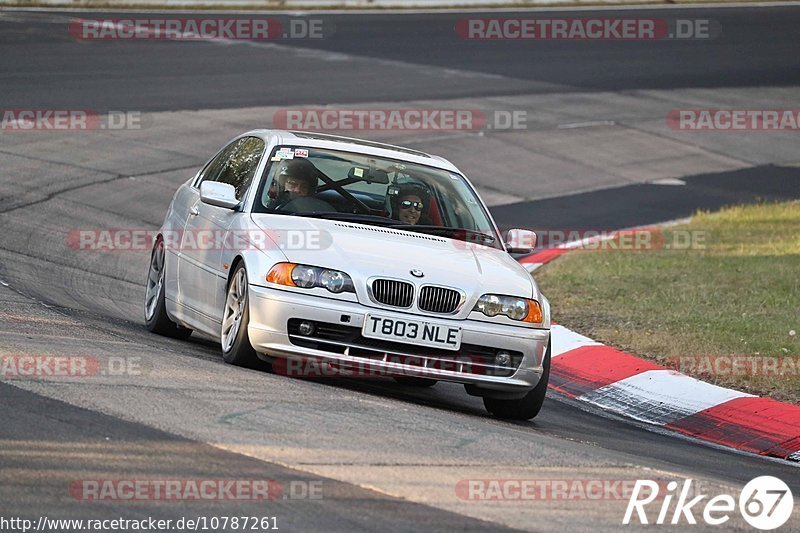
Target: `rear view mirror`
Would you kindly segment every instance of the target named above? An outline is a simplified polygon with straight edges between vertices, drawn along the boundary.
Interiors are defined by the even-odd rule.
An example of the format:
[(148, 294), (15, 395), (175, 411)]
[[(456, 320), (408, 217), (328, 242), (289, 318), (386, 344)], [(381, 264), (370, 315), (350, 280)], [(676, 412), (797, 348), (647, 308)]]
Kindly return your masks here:
[(236, 208), (240, 203), (236, 196), (236, 190), (232, 185), (224, 183), (207, 181), (201, 183), (200, 190), (200, 197), (202, 202), (214, 206), (230, 209)]
[(535, 232), (524, 229), (510, 229), (507, 233), (505, 241), (507, 250), (510, 253), (531, 253), (536, 247), (537, 236)]
[(364, 181), (368, 183), (389, 184), (389, 177), (386, 171), (376, 169), (372, 170), (367, 167), (351, 167), (348, 173), (348, 178), (352, 180)]

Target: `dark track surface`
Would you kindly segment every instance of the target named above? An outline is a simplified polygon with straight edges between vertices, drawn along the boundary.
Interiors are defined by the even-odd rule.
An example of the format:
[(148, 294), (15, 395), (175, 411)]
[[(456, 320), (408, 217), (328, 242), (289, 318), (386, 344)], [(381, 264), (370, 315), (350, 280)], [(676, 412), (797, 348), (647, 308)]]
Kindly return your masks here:
[(533, 229), (597, 229), (612, 230), (658, 223), (690, 216), (697, 210), (717, 210), (725, 206), (762, 201), (778, 201), (800, 198), (800, 168), (765, 166), (721, 173), (687, 177), (682, 179), (687, 185), (636, 184), (618, 188), (606, 189), (556, 198), (496, 206), (491, 213), (500, 227), (510, 227), (533, 220), (542, 221)]
[[(782, 7), (765, 10), (738, 8), (601, 11), (599, 17), (714, 19), (722, 26), (722, 35), (712, 40), (682, 41), (520, 41), (486, 42), (464, 41), (455, 34), (454, 25), (460, 19), (481, 14), (318, 15), (336, 28), (330, 39), (274, 40), (275, 44), (503, 76), (513, 79), (482, 78), (449, 80), (435, 72), (410, 71), (392, 65), (372, 66), (367, 72), (348, 62), (315, 59), (299, 62), (269, 44), (262, 46), (158, 42), (76, 42), (66, 29), (72, 15), (6, 13), (0, 20), (0, 80), (4, 107), (21, 108), (46, 104), (52, 108), (133, 109), (144, 111), (240, 107), (266, 105), (342, 103), (537, 93), (561, 86), (560, 91), (630, 90), (652, 88), (786, 86), (800, 84), (800, 55), (796, 52), (800, 31), (800, 8)], [(542, 12), (538, 16), (592, 16), (592, 12)], [(503, 13), (502, 17), (533, 16), (527, 13)]]
[[(232, 516), (272, 517), (280, 530), (297, 531), (319, 530), (324, 523), (326, 531), (367, 530), (379, 523), (383, 531), (408, 531), (411, 524), (433, 531), (489, 531), (506, 530), (495, 524), (483, 523), (474, 519), (389, 497), (348, 484), (322, 478), (224, 451), (139, 424), (131, 423), (27, 392), (0, 382), (0, 403), (16, 407), (5, 412), (0, 437), (4, 442), (3, 471), (18, 471), (17, 475), (0, 474), (0, 499), (14, 506), (0, 505), (0, 513), (5, 517), (16, 516), (36, 521), (43, 511), (49, 519), (142, 519), (149, 516), (161, 520), (193, 519)], [(125, 502), (81, 500), (81, 492), (70, 492), (73, 500), (64, 497), (71, 485), (99, 479), (267, 480), (280, 487), (268, 500), (242, 500), (207, 502), (157, 500), (153, 501)], [(316, 491), (314, 498), (302, 497), (307, 488)], [(219, 531), (238, 531), (230, 526)], [(125, 471), (128, 477), (118, 476)]]

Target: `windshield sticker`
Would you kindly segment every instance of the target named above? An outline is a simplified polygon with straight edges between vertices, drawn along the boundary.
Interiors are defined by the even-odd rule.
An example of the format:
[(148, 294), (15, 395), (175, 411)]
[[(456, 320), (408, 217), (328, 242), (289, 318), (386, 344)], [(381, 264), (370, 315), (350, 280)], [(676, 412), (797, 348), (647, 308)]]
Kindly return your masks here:
[(280, 148), (276, 153), (275, 157), (282, 159), (293, 159), (294, 157), (294, 153), (291, 149), (287, 148)]
[(308, 157), (308, 150), (306, 149), (295, 149), (294, 154), (295, 157)]
[(364, 173), (364, 170), (365, 169), (356, 167), (355, 169), (354, 167), (354, 176), (357, 177), (363, 177)]

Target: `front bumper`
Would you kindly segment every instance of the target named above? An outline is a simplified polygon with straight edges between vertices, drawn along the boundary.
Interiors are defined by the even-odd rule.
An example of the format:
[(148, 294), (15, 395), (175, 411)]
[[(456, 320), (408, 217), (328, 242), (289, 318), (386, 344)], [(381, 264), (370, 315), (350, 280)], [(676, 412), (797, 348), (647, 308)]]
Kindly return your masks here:
[[(327, 363), (335, 363), (339, 367), (368, 368), (376, 374), (418, 376), (470, 385), (473, 391), (524, 393), (537, 385), (543, 372), (542, 365), (550, 338), (550, 330), (510, 326), (465, 320), (407, 314), (383, 308), (366, 307), (358, 303), (250, 285), (250, 318), (248, 332), (252, 346), (258, 352), (274, 358), (308, 358)], [(479, 365), (437, 364), (435, 357), (418, 356), (420, 347), (413, 345), (403, 345), (407, 350), (371, 348), (373, 352), (384, 352), (386, 357), (378, 358), (350, 354), (360, 351), (349, 342), (340, 343), (323, 341), (324, 350), (297, 344), (307, 344), (307, 338), (289, 334), (288, 327), (290, 318), (361, 329), (367, 312), (397, 319), (419, 319), (462, 328), (462, 345), (486, 347), (522, 354), (517, 368), (506, 369), (505, 375), (495, 375)], [(414, 364), (409, 364), (405, 354), (412, 357)]]

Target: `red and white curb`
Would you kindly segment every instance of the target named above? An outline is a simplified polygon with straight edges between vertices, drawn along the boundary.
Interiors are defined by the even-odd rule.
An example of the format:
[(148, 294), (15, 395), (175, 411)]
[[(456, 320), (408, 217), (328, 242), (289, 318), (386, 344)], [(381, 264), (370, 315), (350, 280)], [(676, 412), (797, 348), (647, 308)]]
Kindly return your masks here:
[(520, 258), (519, 261), (528, 271), (532, 273), (537, 269), (569, 251), (587, 243), (586, 239), (579, 241), (573, 241), (566, 243)]
[[(710, 384), (604, 345), (560, 325), (552, 324), (552, 355), (550, 388), (570, 397), (636, 420), (668, 429), (702, 440), (752, 453), (800, 462), (800, 407)], [(537, 253), (519, 260), (531, 272), (578, 245), (567, 244)]]

